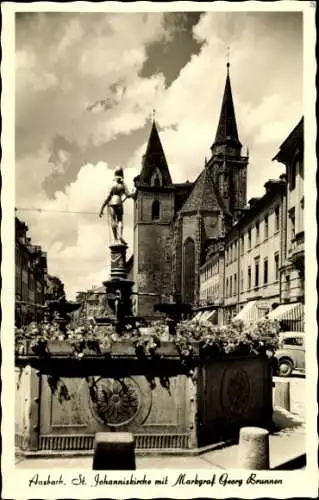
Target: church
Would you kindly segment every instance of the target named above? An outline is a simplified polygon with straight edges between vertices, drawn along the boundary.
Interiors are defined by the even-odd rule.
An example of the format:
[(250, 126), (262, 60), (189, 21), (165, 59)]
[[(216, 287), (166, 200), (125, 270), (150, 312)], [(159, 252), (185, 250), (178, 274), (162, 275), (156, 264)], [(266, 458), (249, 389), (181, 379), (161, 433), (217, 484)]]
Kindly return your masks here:
[(173, 184), (168, 164), (155, 121), (153, 121), (146, 151), (143, 157), (141, 171), (134, 181), (136, 192), (134, 204), (134, 239), (132, 277), (135, 283), (133, 306), (134, 314), (148, 318), (155, 318), (154, 305), (161, 302), (187, 303), (195, 306), (199, 304), (200, 270), (208, 250), (222, 246), (225, 235), (247, 207), (247, 177), (248, 155), (242, 155), (242, 146), (238, 133), (229, 70), (228, 62), (225, 87), (215, 139), (210, 148), (211, 153), (195, 181), (178, 184)]

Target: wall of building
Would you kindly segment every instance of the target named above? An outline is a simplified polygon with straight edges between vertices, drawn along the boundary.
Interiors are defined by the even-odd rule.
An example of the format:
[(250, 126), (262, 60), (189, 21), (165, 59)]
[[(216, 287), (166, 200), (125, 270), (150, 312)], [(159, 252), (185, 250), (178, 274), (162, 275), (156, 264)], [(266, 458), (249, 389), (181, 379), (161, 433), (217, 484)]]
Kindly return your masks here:
[(223, 244), (219, 240), (218, 244), (214, 243), (210, 249), (206, 260), (200, 269), (200, 297), (199, 306), (204, 308), (210, 306), (217, 311), (217, 324), (223, 324), (224, 320), (224, 311), (223, 307), (224, 301), (224, 251)]
[(208, 305), (212, 304), (219, 299), (220, 295), (220, 284), (222, 275), (222, 271), (219, 267), (219, 256), (215, 255), (212, 259), (210, 259), (201, 267), (200, 278), (200, 305)]
[[(170, 256), (167, 251), (167, 242), (169, 235), (170, 228), (168, 224), (140, 224), (135, 231), (135, 244), (136, 252), (134, 255), (134, 261), (136, 259), (134, 278), (135, 284), (135, 289), (137, 293), (136, 300), (137, 316), (141, 316), (152, 317), (157, 315), (154, 312), (154, 305), (160, 302), (163, 296), (170, 296), (171, 292), (170, 281)], [(152, 294), (150, 295), (142, 295), (144, 294)]]
[(256, 205), (251, 208), (249, 216), (242, 219), (238, 229), (234, 229), (226, 239), (225, 252), (225, 297), (224, 302), (226, 315), (229, 319), (233, 316), (250, 300), (262, 300), (265, 306), (280, 302), (280, 247), (282, 228), (283, 193), (277, 193), (265, 203)]
[(16, 324), (20, 325), (29, 323), (35, 320), (40, 320), (42, 317), (43, 309), (40, 307), (44, 305), (46, 287), (47, 265), (46, 255), (39, 246), (32, 245), (31, 240), (27, 235), (28, 229), (25, 223), (16, 218), (15, 224), (15, 286), (16, 308)]
[[(293, 157), (291, 161), (286, 164), (287, 181), (288, 183), (286, 204), (287, 202), (286, 215), (286, 231), (285, 235), (286, 239), (283, 251), (283, 263), (281, 275), (281, 302), (296, 302), (304, 299), (304, 294), (304, 173), (303, 156), (294, 157), (295, 151), (292, 149), (291, 154)], [(298, 254), (298, 262), (293, 258)]]

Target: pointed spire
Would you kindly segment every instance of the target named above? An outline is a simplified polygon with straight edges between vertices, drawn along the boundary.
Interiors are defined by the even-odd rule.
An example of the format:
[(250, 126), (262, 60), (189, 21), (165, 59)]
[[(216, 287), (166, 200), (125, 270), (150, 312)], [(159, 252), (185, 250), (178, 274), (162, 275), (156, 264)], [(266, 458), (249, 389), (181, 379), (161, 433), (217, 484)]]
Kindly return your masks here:
[(153, 175), (157, 172), (159, 178), (163, 186), (172, 184), (172, 181), (168, 167), (164, 151), (160, 139), (155, 120), (155, 110), (153, 110), (153, 117), (151, 130), (145, 154), (143, 157), (143, 162), (140, 177), (140, 181), (147, 184), (152, 184)]
[(239, 140), (234, 107), (231, 87), (229, 71), (230, 66), (229, 59), (229, 51), (227, 57), (227, 72), (226, 81), (223, 99), (221, 109), (220, 116), (215, 139), (214, 143), (212, 147), (216, 145), (225, 145), (229, 144), (240, 148), (241, 144)]

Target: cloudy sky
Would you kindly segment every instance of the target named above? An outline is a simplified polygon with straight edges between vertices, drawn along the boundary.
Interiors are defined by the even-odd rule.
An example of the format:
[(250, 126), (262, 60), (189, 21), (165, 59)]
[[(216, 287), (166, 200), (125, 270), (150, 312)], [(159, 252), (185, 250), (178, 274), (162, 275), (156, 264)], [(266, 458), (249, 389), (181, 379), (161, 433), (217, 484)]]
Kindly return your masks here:
[[(263, 183), (269, 178), (278, 176), (284, 171), (279, 164), (271, 161), (279, 146), (303, 115), (302, 96), (302, 13), (274, 12), (231, 12), (123, 14), (99, 13), (32, 13), (16, 14), (16, 199), (17, 215), (28, 223), (33, 242), (41, 245), (48, 253), (49, 272), (60, 276), (64, 282), (68, 296), (72, 299), (77, 291), (101, 284), (108, 274), (107, 249), (109, 234), (105, 219), (100, 221), (97, 216), (112, 177), (112, 169), (119, 164), (124, 165), (127, 184), (131, 189), (133, 177), (139, 172), (151, 124), (152, 109), (156, 108), (156, 118), (173, 181), (178, 182), (195, 179), (200, 172), (215, 136), (225, 82), (227, 46), (230, 46), (231, 80), (240, 140), (250, 153), (250, 164), (248, 170), (248, 198), (263, 194)], [(132, 201), (127, 201), (125, 218), (125, 238), (132, 245)], [(43, 212), (20, 209), (42, 208)]]

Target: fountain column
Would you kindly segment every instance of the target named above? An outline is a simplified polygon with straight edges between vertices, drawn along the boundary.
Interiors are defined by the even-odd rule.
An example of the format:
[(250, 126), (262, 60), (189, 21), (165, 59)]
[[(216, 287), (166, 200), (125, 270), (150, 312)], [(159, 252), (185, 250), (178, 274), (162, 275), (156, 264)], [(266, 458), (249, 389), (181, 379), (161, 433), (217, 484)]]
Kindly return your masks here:
[(127, 279), (126, 255), (127, 247), (126, 243), (116, 242), (109, 246), (110, 250), (111, 264), (110, 279), (102, 283), (106, 289), (107, 299), (109, 304), (115, 316), (116, 323), (119, 329), (119, 334), (121, 329), (128, 321), (132, 316), (132, 305), (131, 298), (133, 281)]

